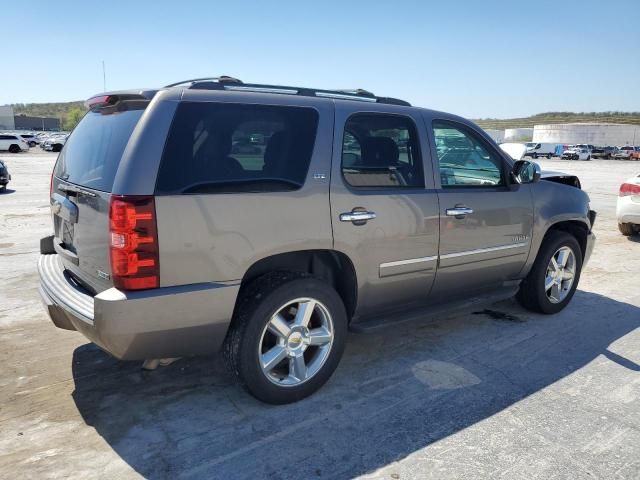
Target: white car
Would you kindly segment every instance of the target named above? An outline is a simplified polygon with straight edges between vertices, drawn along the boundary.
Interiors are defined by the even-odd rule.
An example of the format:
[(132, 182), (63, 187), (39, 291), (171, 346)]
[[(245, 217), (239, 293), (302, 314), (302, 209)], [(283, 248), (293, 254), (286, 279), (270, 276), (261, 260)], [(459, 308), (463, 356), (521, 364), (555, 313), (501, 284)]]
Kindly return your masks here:
[(591, 150), (585, 148), (577, 147), (573, 147), (564, 151), (562, 155), (562, 159), (577, 160), (591, 160)]
[(0, 135), (0, 150), (6, 150), (12, 153), (18, 153), (22, 151), (29, 151), (29, 145), (26, 140), (21, 137), (20, 135), (11, 133), (4, 133)]
[(625, 181), (620, 187), (616, 211), (619, 230), (623, 235), (628, 236), (640, 232), (640, 174)]
[(65, 143), (68, 136), (67, 134), (52, 136), (48, 138), (42, 142), (41, 147), (42, 148), (47, 151), (60, 152)]

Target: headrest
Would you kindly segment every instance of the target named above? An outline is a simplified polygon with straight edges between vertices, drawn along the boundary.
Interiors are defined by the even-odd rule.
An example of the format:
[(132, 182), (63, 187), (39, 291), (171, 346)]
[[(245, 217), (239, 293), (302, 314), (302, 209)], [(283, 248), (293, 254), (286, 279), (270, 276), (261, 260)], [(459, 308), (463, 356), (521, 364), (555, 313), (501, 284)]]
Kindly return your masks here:
[(382, 167), (395, 166), (398, 164), (399, 156), (399, 150), (396, 143), (392, 138), (386, 137), (366, 137), (363, 141), (361, 148), (362, 159), (362, 163), (366, 165)]

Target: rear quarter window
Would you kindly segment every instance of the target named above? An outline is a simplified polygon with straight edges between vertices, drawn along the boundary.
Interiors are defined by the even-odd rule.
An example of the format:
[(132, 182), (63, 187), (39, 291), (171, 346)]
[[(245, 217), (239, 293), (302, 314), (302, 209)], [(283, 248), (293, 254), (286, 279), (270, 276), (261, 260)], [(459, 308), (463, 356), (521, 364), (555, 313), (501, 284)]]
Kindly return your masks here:
[(178, 107), (166, 144), (156, 186), (156, 194), (182, 194), (287, 191), (301, 188), (306, 178), (314, 146), (318, 121), (317, 111), (307, 107), (274, 106), (203, 102), (184, 102)]
[(123, 105), (117, 110), (112, 109), (106, 111), (88, 112), (68, 138), (55, 167), (55, 174), (58, 178), (93, 189), (110, 192), (113, 186), (113, 182), (123, 153), (131, 135), (144, 110), (139, 108), (129, 109)]

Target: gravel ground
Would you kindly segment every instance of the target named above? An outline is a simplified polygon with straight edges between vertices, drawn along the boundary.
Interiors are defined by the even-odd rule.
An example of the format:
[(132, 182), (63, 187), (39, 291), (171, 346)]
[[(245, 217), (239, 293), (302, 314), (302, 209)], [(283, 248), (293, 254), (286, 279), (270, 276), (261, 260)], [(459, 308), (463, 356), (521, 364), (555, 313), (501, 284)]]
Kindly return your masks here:
[(595, 231), (599, 241), (572, 303), (564, 312), (550, 317), (531, 314), (510, 301), (494, 305), (494, 313), (474, 314), (396, 327), (376, 333), (350, 336), (345, 356), (333, 379), (317, 394), (295, 405), (274, 407), (261, 404), (243, 392), (222, 367), (219, 357), (185, 359), (152, 372), (141, 371), (139, 363), (117, 362), (76, 333), (56, 329), (47, 318), (38, 299), (36, 266), (39, 239), (51, 230), (48, 208), (49, 175), (56, 155), (34, 150), (28, 154), (0, 154), (14, 178), (7, 193), (0, 195), (0, 264), (3, 280), (0, 295), (0, 473), (1, 478), (351, 478), (572, 478), (640, 479), (640, 321), (640, 239), (627, 239), (618, 233), (615, 220), (615, 202), (619, 183), (640, 170), (640, 163), (608, 161), (575, 162), (541, 160), (543, 168), (578, 173), (598, 215)]

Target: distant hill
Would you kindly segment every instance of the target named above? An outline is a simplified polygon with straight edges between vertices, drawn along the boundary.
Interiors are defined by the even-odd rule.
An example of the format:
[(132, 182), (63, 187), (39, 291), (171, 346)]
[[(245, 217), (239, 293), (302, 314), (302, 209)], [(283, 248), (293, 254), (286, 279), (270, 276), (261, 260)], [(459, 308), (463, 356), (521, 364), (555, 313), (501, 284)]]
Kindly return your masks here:
[(532, 127), (537, 124), (574, 123), (586, 123), (590, 122), (627, 124), (640, 125), (640, 112), (585, 112), (581, 113), (565, 112), (548, 112), (534, 115), (529, 117), (508, 119), (495, 119), (489, 118), (472, 120), (481, 127), (487, 129), (499, 129)]
[(69, 111), (74, 108), (81, 108), (84, 112), (85, 109), (83, 101), (72, 101), (74, 102), (54, 103), (40, 103), (14, 104), (10, 105), (14, 110), (14, 114), (20, 115), (52, 117), (64, 120)]
[[(549, 112), (521, 118), (503, 119), (484, 118), (472, 120), (484, 129), (499, 129), (532, 127), (537, 124), (564, 123), (583, 123), (588, 122), (611, 123), (640, 125), (640, 112), (585, 112), (581, 113), (567, 112)], [(63, 122), (70, 110), (76, 108), (86, 111), (83, 101), (72, 101), (74, 102), (13, 104), (15, 114), (21, 114), (37, 116), (43, 116), (60, 118)]]

